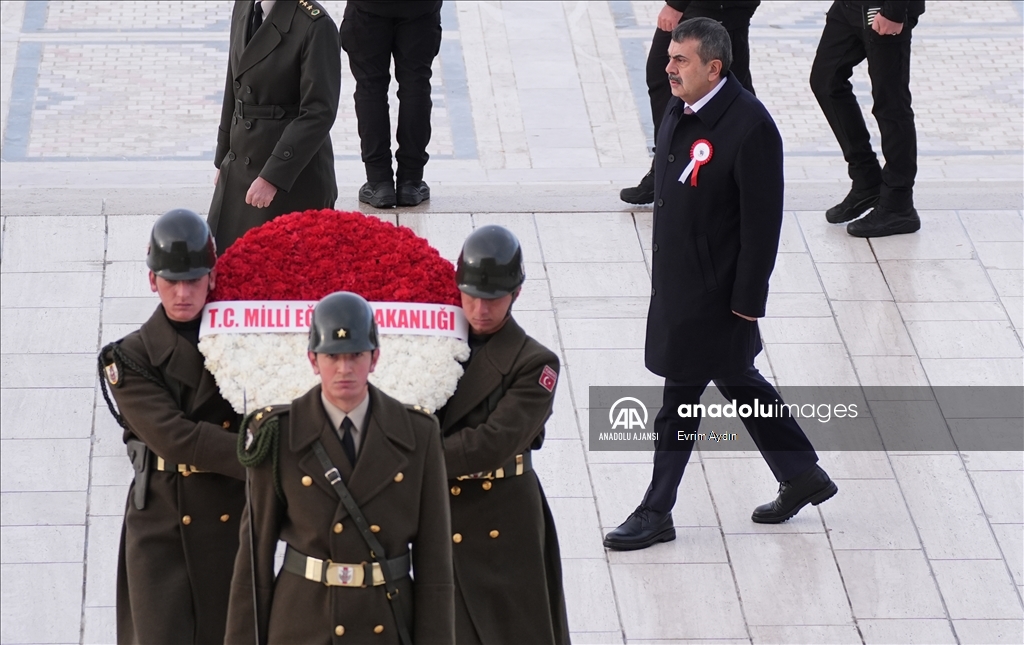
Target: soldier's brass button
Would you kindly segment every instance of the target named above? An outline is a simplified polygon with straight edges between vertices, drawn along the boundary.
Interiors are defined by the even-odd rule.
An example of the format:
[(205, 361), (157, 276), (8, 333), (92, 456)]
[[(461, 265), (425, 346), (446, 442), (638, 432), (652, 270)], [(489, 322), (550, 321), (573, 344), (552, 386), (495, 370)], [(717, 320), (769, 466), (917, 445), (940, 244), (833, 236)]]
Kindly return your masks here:
[(492, 482), (490, 481), (484, 481), (482, 484), (482, 489), (486, 491), (490, 490), (492, 487)]
[(251, 129), (252, 125), (252, 122), (247, 120), (247, 121), (244, 122), (244, 125), (245, 129)]
[(459, 533), (455, 533), (453, 536), (453, 542), (457, 544), (462, 542), (462, 535)]
[(250, 159), (247, 155), (243, 160), (243, 162), (245, 165), (249, 165), (251, 160)]
[(189, 471), (184, 471), (180, 473), (183, 477), (187, 477), (192, 473)]
[(667, 158), (668, 162), (674, 162), (675, 158), (673, 154), (669, 154)]
[(457, 496), (461, 493), (461, 489), (460, 487), (456, 485), (451, 487), (451, 493), (453, 496)]
[(343, 636), (345, 632), (345, 628), (341, 625), (337, 625), (334, 630), (335, 635), (339, 636)]
[(308, 487), (312, 485), (312, 479), (311, 477), (307, 475), (308, 476), (303, 476), (301, 480), (302, 485)]
[(185, 525), (189, 525), (191, 523), (192, 519), (189, 515), (185, 515), (182, 519), (182, 523)]
[(395, 475), (394, 480), (397, 483), (403, 481), (404, 477), (404, 473), (400, 472)]
[(222, 421), (222, 426), (225, 430), (226, 429), (230, 428), (231, 424), (232, 423), (228, 420), (227, 420), (223, 422)]
[(224, 514), (220, 516), (220, 521), (225, 523), (229, 521), (230, 519), (230, 515), (228, 514)]
[(269, 412), (273, 411), (273, 407), (272, 406), (268, 406), (263, 409), (267, 412)]
[(499, 535), (499, 531), (497, 530), (492, 530), (488, 533), (491, 538), (497, 538)]
[(334, 533), (339, 534), (343, 531), (343, 527), (342, 523), (339, 522), (334, 525), (333, 529)]
[(384, 626), (379, 624), (375, 626), (373, 630), (375, 634), (381, 634), (384, 630)]
[(371, 525), (369, 530), (373, 533), (377, 533), (381, 530), (379, 526), (377, 525)]

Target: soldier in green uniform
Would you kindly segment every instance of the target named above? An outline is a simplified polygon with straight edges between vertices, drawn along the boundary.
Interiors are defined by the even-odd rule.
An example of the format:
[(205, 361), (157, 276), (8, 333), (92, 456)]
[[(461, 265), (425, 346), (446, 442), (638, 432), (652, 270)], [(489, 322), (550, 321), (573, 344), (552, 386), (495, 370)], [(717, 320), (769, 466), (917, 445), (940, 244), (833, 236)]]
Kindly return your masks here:
[(161, 303), (141, 329), (103, 348), (99, 358), (101, 384), (109, 408), (122, 427), (135, 474), (128, 496), (120, 544), (117, 577), (117, 643), (215, 643), (223, 640), (234, 556), (237, 549), (239, 520), (244, 504), (244, 471), (234, 452), (240, 419), (221, 395), (197, 348), (201, 312), (209, 290), (214, 287), (216, 254), (213, 239), (205, 220), (189, 210), (173, 210), (161, 216), (153, 227), (147, 258), (151, 290), (159, 294)]
[[(226, 642), (234, 644), (269, 643), (367, 643), (438, 644), (455, 642), (450, 524), (442, 446), (436, 418), (417, 406), (407, 407), (367, 383), (379, 355), (377, 328), (370, 305), (355, 293), (339, 292), (323, 298), (314, 310), (307, 356), (321, 383), (290, 404), (264, 408), (251, 415), (240, 438), (239, 457), (249, 469), (250, 503), (243, 516), (231, 595)], [(275, 551), (279, 540), (288, 543), (282, 570), (275, 576)]]
[(337, 114), (341, 81), (339, 32), (332, 19), (316, 0), (236, 0), (231, 20), (228, 66), (214, 162), (218, 170), (209, 219), (220, 253), (249, 230), (280, 215), (310, 209), (333, 208), (337, 195), (333, 149), (329, 133)]
[(458, 643), (517, 644), (569, 643), (569, 637), (562, 584), (559, 548), (554, 522), (537, 475), (532, 469), (532, 452), (542, 447), (546, 421), (551, 414), (560, 361), (554, 353), (526, 334), (509, 313), (525, 279), (520, 242), (507, 229), (493, 225), (479, 228), (467, 238), (457, 263), (456, 279), (469, 325), (471, 356), (455, 393), (440, 412), (451, 509), (456, 592), (456, 634)]

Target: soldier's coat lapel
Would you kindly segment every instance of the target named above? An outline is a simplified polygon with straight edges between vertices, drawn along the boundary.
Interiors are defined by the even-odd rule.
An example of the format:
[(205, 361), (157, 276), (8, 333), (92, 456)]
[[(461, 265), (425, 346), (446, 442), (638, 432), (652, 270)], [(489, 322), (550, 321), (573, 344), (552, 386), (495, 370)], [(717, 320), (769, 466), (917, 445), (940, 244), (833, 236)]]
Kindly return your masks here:
[(312, 478), (315, 484), (340, 504), (335, 491), (326, 478), (324, 469), (309, 446), (319, 439), (332, 462), (348, 486), (352, 476), (352, 468), (347, 459), (321, 401), (321, 386), (317, 385), (303, 396), (293, 402), (289, 422), (289, 449), (298, 454), (305, 453), (299, 460), (299, 468)]
[(401, 449), (412, 451), (415, 447), (415, 440), (408, 414), (403, 405), (393, 399), (385, 399), (375, 387), (370, 386), (370, 417), (363, 439), (355, 470), (350, 481), (350, 491), (360, 506), (370, 501), (392, 482), (397, 474), (408, 467), (408, 459)]
[(506, 323), (479, 351), (479, 355), (473, 357), (460, 381), (455, 393), (445, 406), (443, 431), (449, 430), (500, 386), (502, 377), (509, 373), (526, 339), (526, 334), (512, 317)]
[(191, 401), (181, 401), (183, 405), (187, 404), (189, 409), (183, 410), (186, 415), (200, 408), (219, 392), (214, 378), (205, 367), (202, 355), (189, 341), (181, 337), (169, 322), (161, 305), (139, 331), (153, 366), (163, 365), (166, 361), (166, 375), (179, 383), (193, 383), (197, 372), (201, 375)]
[(395, 476), (408, 466), (408, 459), (400, 448), (412, 451), (415, 447), (415, 439), (407, 414), (400, 403), (383, 397), (375, 387), (370, 386), (370, 416), (354, 471), (349, 463), (320, 399), (321, 388), (319, 384), (293, 404), (290, 417), (289, 448), (296, 453), (306, 451), (299, 461), (299, 467), (338, 503), (337, 521), (349, 516), (333, 488), (324, 476), (324, 470), (310, 447), (318, 438), (360, 508), (371, 500), (393, 481)]
[(246, 71), (265, 58), (273, 51), (282, 40), (281, 33), (287, 33), (290, 29), (294, 14), (298, 7), (297, 2), (283, 2), (275, 4), (270, 16), (265, 16), (263, 24), (252, 37), (248, 44), (244, 43), (245, 34), (251, 21), (252, 8), (243, 13), (249, 20), (241, 25), (241, 53), (237, 65), (233, 66), (233, 72), (236, 79)]

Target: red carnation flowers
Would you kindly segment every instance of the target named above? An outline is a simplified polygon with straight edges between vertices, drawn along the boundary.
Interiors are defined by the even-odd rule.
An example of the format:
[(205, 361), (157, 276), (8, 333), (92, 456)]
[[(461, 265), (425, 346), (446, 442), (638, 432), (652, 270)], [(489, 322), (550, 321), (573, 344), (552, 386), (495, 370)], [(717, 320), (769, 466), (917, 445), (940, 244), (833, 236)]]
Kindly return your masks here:
[(454, 281), (454, 267), (424, 240), (410, 230), (361, 213), (325, 209), (293, 213), (279, 217), (248, 232), (231, 246), (218, 261), (216, 286), (208, 301), (257, 300), (318, 300), (335, 291), (353, 291), (372, 302), (414, 302), (459, 305), (460, 297)]

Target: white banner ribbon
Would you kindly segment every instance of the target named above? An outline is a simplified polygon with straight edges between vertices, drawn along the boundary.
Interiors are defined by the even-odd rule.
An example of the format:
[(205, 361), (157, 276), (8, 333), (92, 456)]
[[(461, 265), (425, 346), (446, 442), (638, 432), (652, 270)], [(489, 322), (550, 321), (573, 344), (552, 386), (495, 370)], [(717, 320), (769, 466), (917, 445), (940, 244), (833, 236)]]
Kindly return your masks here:
[[(200, 329), (200, 338), (213, 334), (269, 333), (308, 333), (316, 301), (221, 301), (209, 303), (204, 307)], [(462, 309), (457, 306), (419, 303), (371, 302), (380, 334), (428, 335), (452, 337), (462, 340), (468, 340), (468, 323)]]

